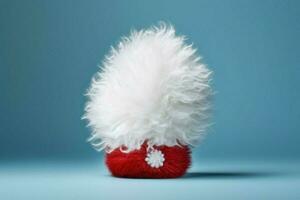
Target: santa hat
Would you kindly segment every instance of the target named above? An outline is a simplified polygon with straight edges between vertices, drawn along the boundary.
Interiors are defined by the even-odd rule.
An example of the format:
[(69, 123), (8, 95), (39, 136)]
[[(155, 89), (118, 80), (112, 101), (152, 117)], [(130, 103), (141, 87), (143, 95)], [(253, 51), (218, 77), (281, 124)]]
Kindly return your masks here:
[(155, 178), (172, 178), (182, 176), (186, 171), (191, 163), (190, 152), (190, 147), (196, 145), (204, 135), (209, 124), (208, 122), (210, 106), (210, 98), (212, 91), (210, 86), (211, 72), (205, 65), (201, 63), (201, 58), (196, 54), (196, 50), (190, 45), (185, 44), (185, 37), (176, 35), (173, 27), (163, 24), (146, 30), (132, 31), (129, 37), (124, 37), (116, 48), (112, 47), (111, 51), (106, 57), (99, 71), (94, 77), (87, 94), (89, 99), (86, 105), (84, 118), (88, 120), (92, 133), (89, 140), (96, 149), (106, 151), (106, 163), (112, 175), (120, 177)]

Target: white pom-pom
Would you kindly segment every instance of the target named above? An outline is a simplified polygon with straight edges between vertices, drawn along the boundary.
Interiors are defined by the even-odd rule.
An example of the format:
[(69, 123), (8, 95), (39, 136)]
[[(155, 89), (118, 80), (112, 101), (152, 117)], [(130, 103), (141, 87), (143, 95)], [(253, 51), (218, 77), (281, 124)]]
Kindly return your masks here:
[(196, 50), (190, 45), (186, 45), (184, 36), (176, 36), (174, 27), (163, 25), (145, 30), (133, 31), (130, 36), (122, 39), (117, 48), (113, 48), (103, 63), (99, 71), (93, 79), (87, 94), (89, 99), (86, 105), (84, 118), (88, 120), (92, 133), (90, 140), (98, 150), (105, 149), (109, 152), (119, 147), (128, 152), (137, 149), (147, 140), (149, 146), (158, 145), (193, 145), (201, 139), (207, 129), (210, 106), (209, 96), (213, 93), (210, 86), (211, 72), (204, 64), (200, 63), (200, 57), (195, 54)]

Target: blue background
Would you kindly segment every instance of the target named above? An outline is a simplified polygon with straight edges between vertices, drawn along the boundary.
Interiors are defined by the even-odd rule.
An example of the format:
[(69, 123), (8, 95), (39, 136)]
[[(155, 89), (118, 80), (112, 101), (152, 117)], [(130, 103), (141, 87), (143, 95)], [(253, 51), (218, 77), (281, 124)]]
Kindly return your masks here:
[[(239, 163), (245, 160), (298, 160), (300, 151), (300, 86), (299, 82), (300, 66), (299, 48), (300, 44), (300, 1), (258, 0), (248, 0), (162, 1), (157, 0), (147, 1), (100, 1), (96, 0), (80, 1), (63, 0), (47, 1), (0, 0), (0, 124), (0, 165), (17, 162), (17, 169), (22, 170), (25, 164), (29, 162), (36, 163), (54, 161), (61, 163), (65, 161), (84, 163), (100, 162), (103, 154), (95, 152), (86, 141), (89, 132), (81, 118), (86, 99), (83, 95), (88, 87), (92, 77), (111, 45), (115, 45), (122, 35), (127, 35), (132, 28), (140, 29), (155, 25), (160, 21), (172, 23), (180, 34), (187, 35), (189, 39), (199, 50), (205, 62), (214, 72), (214, 88), (216, 92), (214, 103), (214, 125), (210, 130), (208, 136), (201, 146), (193, 150), (194, 164), (202, 163), (206, 160), (214, 160), (218, 163), (233, 159)], [(33, 168), (40, 165), (32, 163)]]

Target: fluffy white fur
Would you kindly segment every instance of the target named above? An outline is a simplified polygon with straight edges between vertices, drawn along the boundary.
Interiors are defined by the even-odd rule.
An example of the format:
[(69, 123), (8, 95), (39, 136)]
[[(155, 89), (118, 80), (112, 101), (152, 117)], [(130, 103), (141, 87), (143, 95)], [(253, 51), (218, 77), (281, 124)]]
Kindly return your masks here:
[(124, 37), (116, 48), (112, 48), (110, 54), (106, 58), (100, 70), (93, 79), (87, 94), (89, 99), (86, 105), (84, 118), (88, 119), (89, 125), (92, 129), (91, 142), (98, 150), (105, 149), (109, 152), (119, 147), (126, 152), (139, 148), (147, 140), (149, 145), (193, 145), (201, 139), (205, 132), (208, 125), (208, 119), (210, 107), (210, 96), (212, 92), (210, 85), (211, 73), (205, 65), (200, 62), (200, 57), (195, 54), (196, 50), (190, 45), (186, 45), (184, 37), (175, 35), (174, 27), (163, 25), (145, 30), (133, 31), (129, 37)]

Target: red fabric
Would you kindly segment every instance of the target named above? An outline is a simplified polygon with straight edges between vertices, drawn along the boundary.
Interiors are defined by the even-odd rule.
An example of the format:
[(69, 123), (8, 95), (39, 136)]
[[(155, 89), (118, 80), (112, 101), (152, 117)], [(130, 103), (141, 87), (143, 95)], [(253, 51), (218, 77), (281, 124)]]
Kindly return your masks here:
[(175, 146), (171, 147), (165, 146), (155, 146), (154, 148), (161, 151), (164, 155), (165, 160), (162, 167), (158, 168), (151, 168), (145, 160), (147, 153), (147, 145), (148, 144), (144, 143), (140, 150), (135, 150), (128, 153), (124, 153), (117, 149), (111, 152), (106, 154), (106, 164), (112, 175), (117, 177), (136, 178), (175, 178), (184, 175), (189, 166), (191, 162), (190, 153), (188, 146)]

